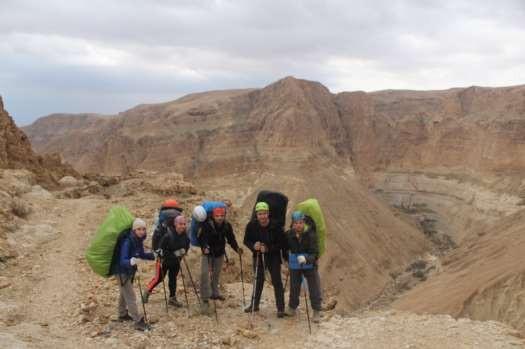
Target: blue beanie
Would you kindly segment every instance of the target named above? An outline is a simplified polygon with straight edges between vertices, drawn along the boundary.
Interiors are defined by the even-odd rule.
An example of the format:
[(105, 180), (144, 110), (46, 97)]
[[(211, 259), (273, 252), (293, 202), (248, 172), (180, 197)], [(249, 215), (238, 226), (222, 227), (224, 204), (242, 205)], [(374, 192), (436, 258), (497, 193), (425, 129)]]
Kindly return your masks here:
[(294, 211), (292, 214), (292, 222), (298, 221), (300, 220), (304, 220), (305, 216), (303, 212), (299, 211)]

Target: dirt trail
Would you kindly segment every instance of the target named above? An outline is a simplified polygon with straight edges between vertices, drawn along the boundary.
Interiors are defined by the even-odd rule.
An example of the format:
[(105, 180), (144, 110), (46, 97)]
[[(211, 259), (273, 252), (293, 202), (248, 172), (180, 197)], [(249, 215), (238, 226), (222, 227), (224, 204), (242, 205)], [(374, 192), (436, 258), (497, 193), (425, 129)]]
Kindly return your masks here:
[(85, 277), (78, 269), (78, 261), (82, 259), (89, 239), (88, 231), (93, 231), (106, 210), (104, 201), (95, 199), (86, 199), (82, 200), (53, 200), (54, 205), (35, 212), (30, 218), (33, 223), (47, 223), (57, 231), (56, 239), (28, 251), (15, 265), (7, 269), (4, 275), (10, 279), (12, 286), (2, 298), (7, 295), (9, 304), (14, 304), (16, 311), (9, 331), (23, 338), (29, 346), (46, 347), (60, 344), (66, 347), (78, 347), (80, 333), (73, 316), (76, 312), (87, 288)]

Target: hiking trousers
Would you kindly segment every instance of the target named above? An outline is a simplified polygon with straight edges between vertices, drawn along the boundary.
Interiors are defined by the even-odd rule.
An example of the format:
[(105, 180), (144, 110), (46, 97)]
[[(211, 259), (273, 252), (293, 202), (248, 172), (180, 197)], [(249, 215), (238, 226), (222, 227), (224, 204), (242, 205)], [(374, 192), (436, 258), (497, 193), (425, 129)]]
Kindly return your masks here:
[[(262, 255), (259, 258), (259, 264), (257, 269), (256, 284), (254, 299), (252, 299), (252, 305), (258, 309), (264, 285), (265, 277), (265, 268), (269, 270), (272, 284), (273, 286), (275, 299), (276, 303), (277, 311), (284, 311), (284, 290), (281, 275), (281, 261), (279, 256), (271, 256), (268, 254), (264, 254), (266, 266), (263, 266)], [(253, 270), (255, 275), (256, 257), (254, 254), (253, 261)]]
[[(219, 286), (220, 275), (224, 259), (224, 256), (216, 257), (209, 255), (202, 255), (201, 260), (200, 288), (200, 293), (203, 301), (208, 301), (211, 295), (212, 296), (216, 297), (220, 295)], [(211, 281), (209, 276), (211, 273)]]
[(308, 291), (312, 309), (319, 311), (321, 310), (321, 301), (322, 303), (321, 292), (320, 279), (317, 266), (312, 269), (296, 270), (290, 269), (290, 285), (289, 304), (290, 308), (296, 309), (298, 307), (299, 303), (300, 294), (303, 277), (306, 279), (308, 287)]
[(165, 278), (166, 274), (168, 275), (169, 297), (176, 297), (177, 276), (180, 270), (180, 261), (170, 264), (164, 263), (159, 259), (157, 259), (155, 269), (156, 272), (155, 275), (147, 285), (146, 287), (148, 292), (151, 293), (156, 286)]
[(138, 308), (136, 302), (136, 296), (133, 287), (133, 278), (129, 275), (121, 274), (117, 276), (117, 281), (119, 285), (120, 290), (120, 294), (118, 308), (118, 317), (124, 317), (127, 313), (132, 317), (135, 322), (139, 321), (143, 317), (138, 313)]

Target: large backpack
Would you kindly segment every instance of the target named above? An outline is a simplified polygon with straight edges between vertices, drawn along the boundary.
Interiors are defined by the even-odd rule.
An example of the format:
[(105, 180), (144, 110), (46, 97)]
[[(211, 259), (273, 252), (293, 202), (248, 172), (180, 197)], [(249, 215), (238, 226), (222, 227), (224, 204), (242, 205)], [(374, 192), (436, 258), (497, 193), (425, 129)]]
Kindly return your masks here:
[[(200, 247), (198, 240), (199, 231), (201, 227), (201, 223), (197, 221), (193, 216), (190, 225), (190, 241), (191, 245), (195, 246)], [(207, 219), (210, 218), (213, 211), (213, 209), (220, 207), (226, 208), (226, 204), (221, 201), (204, 201), (201, 205), (205, 210), (207, 214)]]
[(99, 227), (86, 251), (85, 255), (87, 262), (94, 272), (103, 277), (109, 277), (111, 274), (111, 268), (114, 257), (118, 255), (119, 242), (132, 227), (134, 217), (126, 207), (116, 206), (111, 208), (103, 223)]
[[(284, 227), (286, 219), (288, 200), (287, 196), (279, 192), (270, 191), (266, 190), (263, 190), (258, 193), (257, 197), (256, 202), (265, 202), (269, 205), (270, 209), (269, 213), (270, 215), (270, 219), (273, 223), (282, 228)], [(254, 206), (251, 220), (256, 221), (255, 205)]]
[(319, 255), (320, 257), (324, 254), (326, 247), (326, 227), (323, 213), (320, 206), (318, 201), (314, 198), (310, 198), (300, 203), (296, 206), (296, 210), (303, 212), (305, 215), (305, 223), (315, 230), (318, 239)]
[(178, 210), (174, 209), (162, 209), (159, 214), (158, 225), (156, 226), (152, 236), (152, 248), (155, 252), (160, 246), (159, 245), (162, 238), (167, 232), (167, 223), (169, 219), (174, 219), (182, 213)]

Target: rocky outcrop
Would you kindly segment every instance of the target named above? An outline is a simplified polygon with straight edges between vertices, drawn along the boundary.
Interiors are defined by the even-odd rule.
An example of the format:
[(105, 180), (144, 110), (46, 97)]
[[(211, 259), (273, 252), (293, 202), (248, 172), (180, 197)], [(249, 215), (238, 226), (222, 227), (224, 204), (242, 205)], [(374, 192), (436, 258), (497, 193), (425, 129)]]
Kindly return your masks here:
[(27, 169), (34, 173), (37, 181), (47, 186), (56, 186), (59, 179), (66, 175), (78, 176), (78, 174), (68, 165), (62, 163), (60, 156), (56, 154), (40, 156), (35, 154), (32, 149), (31, 144), (25, 133), (20, 130), (4, 108), (1, 96), (0, 98), (0, 168), (7, 169)]

